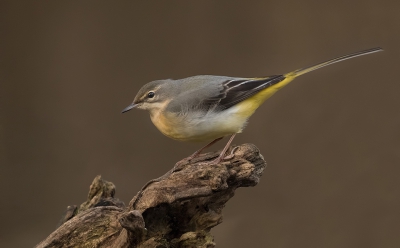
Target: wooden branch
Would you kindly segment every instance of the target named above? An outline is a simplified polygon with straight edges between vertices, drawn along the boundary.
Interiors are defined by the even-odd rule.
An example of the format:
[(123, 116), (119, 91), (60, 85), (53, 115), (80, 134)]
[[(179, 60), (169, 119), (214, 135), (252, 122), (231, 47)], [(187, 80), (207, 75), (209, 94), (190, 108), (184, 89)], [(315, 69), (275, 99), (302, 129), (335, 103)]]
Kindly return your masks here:
[(115, 186), (97, 176), (90, 187), (87, 201), (78, 206), (69, 206), (61, 220), (59, 228), (35, 247), (39, 248), (50, 247), (158, 247), (201, 247), (208, 248), (215, 247), (213, 237), (210, 233), (211, 228), (222, 222), (222, 210), (226, 202), (234, 195), (234, 191), (239, 187), (255, 186), (259, 181), (266, 164), (262, 156), (253, 144), (245, 144), (234, 149), (234, 157), (217, 165), (208, 165), (204, 163), (218, 157), (218, 152), (203, 154), (189, 162), (182, 162), (165, 175), (156, 180), (150, 181), (131, 201), (127, 207), (121, 201), (114, 197), (115, 191)]

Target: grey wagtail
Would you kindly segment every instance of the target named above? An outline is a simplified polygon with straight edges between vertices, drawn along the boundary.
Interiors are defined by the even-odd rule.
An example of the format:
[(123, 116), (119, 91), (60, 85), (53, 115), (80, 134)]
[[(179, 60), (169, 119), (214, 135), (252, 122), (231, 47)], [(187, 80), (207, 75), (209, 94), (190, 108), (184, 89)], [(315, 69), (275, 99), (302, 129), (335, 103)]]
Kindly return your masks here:
[(309, 67), (284, 74), (258, 78), (245, 78), (221, 76), (203, 75), (195, 76), (177, 80), (170, 79), (153, 81), (144, 85), (139, 91), (131, 104), (122, 111), (122, 114), (134, 108), (148, 110), (153, 123), (164, 135), (175, 140), (197, 142), (207, 141), (211, 142), (188, 157), (189, 161), (200, 154), (203, 150), (226, 136), (231, 135), (230, 139), (218, 157), (209, 164), (216, 164), (225, 158), (225, 154), (236, 134), (242, 132), (249, 118), (261, 104), (276, 92), (297, 77), (304, 74), (335, 63), (360, 56), (382, 51), (381, 47), (370, 49), (346, 55)]

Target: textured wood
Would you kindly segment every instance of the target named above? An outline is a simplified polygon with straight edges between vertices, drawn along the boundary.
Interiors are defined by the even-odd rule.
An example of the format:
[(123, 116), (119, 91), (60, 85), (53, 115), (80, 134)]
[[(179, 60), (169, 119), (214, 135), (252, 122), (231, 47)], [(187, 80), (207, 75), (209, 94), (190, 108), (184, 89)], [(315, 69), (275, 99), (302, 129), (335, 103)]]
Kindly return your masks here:
[(59, 228), (37, 246), (38, 248), (49, 247), (149, 247), (202, 247), (206, 248), (215, 247), (214, 239), (210, 232), (211, 228), (222, 222), (222, 209), (238, 187), (244, 187), (255, 186), (259, 181), (266, 164), (255, 145), (245, 144), (234, 149), (234, 156), (229, 160), (216, 165), (209, 165), (205, 163), (218, 156), (218, 152), (203, 154), (190, 162), (184, 161), (175, 166), (171, 171), (156, 180), (150, 181), (131, 201), (126, 208), (121, 201), (114, 197), (115, 191), (115, 186), (97, 176), (90, 187), (87, 201), (78, 206), (70, 206), (61, 220)]

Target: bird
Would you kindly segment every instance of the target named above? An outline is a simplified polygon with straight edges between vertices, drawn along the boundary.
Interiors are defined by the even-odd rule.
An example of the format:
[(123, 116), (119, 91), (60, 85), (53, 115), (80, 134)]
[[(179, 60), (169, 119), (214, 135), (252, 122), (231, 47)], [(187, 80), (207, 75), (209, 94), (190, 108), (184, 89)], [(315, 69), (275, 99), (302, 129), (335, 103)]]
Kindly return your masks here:
[(210, 165), (217, 164), (233, 155), (224, 156), (236, 134), (242, 132), (246, 126), (249, 119), (262, 104), (275, 93), (294, 79), (302, 75), (329, 65), (360, 56), (382, 51), (381, 47), (377, 47), (341, 56), (309, 67), (295, 70), (285, 74), (262, 77), (249, 78), (206, 75), (199, 75), (176, 80), (170, 79), (153, 81), (146, 84), (139, 90), (131, 104), (122, 110), (122, 114), (135, 108), (149, 111), (151, 120), (161, 133), (172, 139), (187, 142), (210, 142), (185, 159), (190, 160), (198, 156), (201, 152), (226, 136), (230, 136), (229, 140), (217, 158), (209, 162)]

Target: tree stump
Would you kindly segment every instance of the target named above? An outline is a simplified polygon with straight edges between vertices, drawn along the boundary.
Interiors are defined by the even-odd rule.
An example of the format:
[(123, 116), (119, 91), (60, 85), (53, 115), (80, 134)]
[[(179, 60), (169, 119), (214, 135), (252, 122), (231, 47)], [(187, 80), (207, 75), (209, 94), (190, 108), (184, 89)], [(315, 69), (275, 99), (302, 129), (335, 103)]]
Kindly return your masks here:
[(87, 201), (78, 206), (69, 206), (66, 212), (60, 221), (59, 227), (36, 247), (38, 248), (51, 247), (155, 247), (159, 248), (198, 247), (210, 248), (215, 246), (213, 237), (210, 233), (210, 229), (222, 222), (222, 209), (238, 187), (256, 186), (266, 166), (266, 163), (256, 147), (251, 144), (244, 144), (234, 149), (234, 156), (229, 160), (216, 165), (207, 165), (203, 162), (212, 160), (218, 156), (220, 152), (214, 152), (203, 154), (189, 162), (180, 163), (165, 175), (155, 180), (150, 181), (131, 201), (127, 207), (120, 199), (114, 198), (115, 190), (114, 184), (101, 179), (101, 175), (96, 177), (90, 187)]

